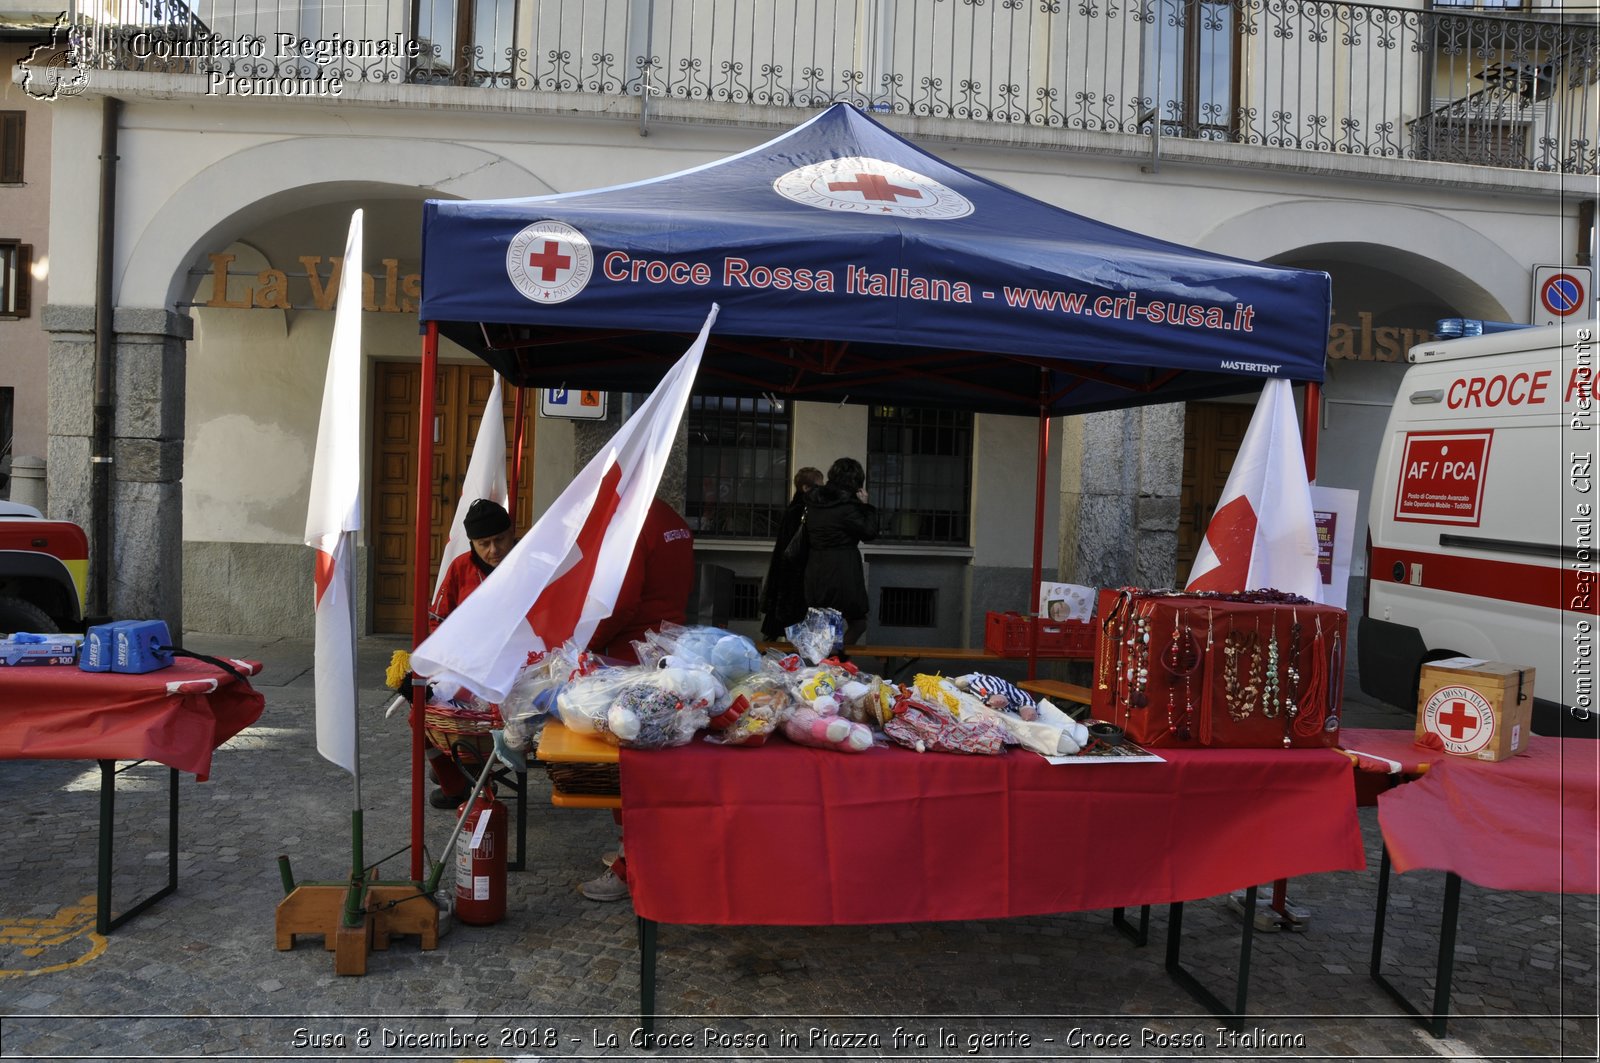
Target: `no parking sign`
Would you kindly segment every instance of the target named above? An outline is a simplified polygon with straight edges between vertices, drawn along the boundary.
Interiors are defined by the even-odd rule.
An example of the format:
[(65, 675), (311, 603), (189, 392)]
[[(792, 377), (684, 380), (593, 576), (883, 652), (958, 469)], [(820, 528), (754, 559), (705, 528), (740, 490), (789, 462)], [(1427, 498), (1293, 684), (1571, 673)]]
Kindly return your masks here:
[(1585, 320), (1592, 315), (1591, 268), (1576, 266), (1534, 266), (1532, 308), (1529, 320), (1536, 325), (1554, 324), (1569, 320)]

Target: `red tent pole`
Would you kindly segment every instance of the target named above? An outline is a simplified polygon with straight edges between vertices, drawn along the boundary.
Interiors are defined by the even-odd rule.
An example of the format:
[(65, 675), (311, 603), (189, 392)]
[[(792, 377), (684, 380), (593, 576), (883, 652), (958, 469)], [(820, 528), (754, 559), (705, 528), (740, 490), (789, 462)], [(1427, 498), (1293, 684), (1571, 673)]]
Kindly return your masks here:
[(1028, 679), (1035, 679), (1037, 674), (1037, 642), (1039, 633), (1040, 593), (1044, 531), (1044, 509), (1046, 490), (1046, 470), (1049, 440), (1049, 412), (1046, 400), (1047, 370), (1040, 369), (1040, 399), (1037, 440), (1035, 513), (1031, 587), (1030, 592), (1030, 610), (1036, 620), (1030, 625)]
[[(417, 488), (414, 534), (413, 595), (413, 649), (426, 637), (431, 551), (432, 484), (435, 381), (438, 347), (437, 323), (429, 321), (425, 326), (421, 363)], [(414, 684), (412, 690), (412, 712), (411, 877), (419, 882), (423, 877), (424, 714), (425, 710), (425, 685)]]
[(514, 427), (512, 451), (512, 472), (508, 490), (508, 509), (515, 525), (516, 519), (519, 486), (524, 455), (525, 437), (525, 388), (517, 387), (514, 402)]
[(1317, 474), (1317, 462), (1318, 436), (1320, 425), (1320, 383), (1308, 382), (1305, 387), (1303, 418), (1303, 444), (1308, 480), (1315, 481)]

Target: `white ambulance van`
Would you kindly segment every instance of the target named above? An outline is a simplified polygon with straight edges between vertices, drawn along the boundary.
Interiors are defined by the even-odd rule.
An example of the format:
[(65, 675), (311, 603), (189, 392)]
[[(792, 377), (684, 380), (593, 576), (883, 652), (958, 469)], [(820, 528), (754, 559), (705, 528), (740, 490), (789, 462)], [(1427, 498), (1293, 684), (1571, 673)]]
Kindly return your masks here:
[(1421, 664), (1462, 655), (1534, 667), (1534, 732), (1594, 737), (1596, 640), (1600, 625), (1595, 528), (1600, 499), (1600, 399), (1596, 390), (1600, 357), (1595, 320), (1426, 343), (1413, 349), (1382, 440), (1370, 504), (1366, 609), (1358, 630), (1359, 675), (1362, 691), (1397, 707), (1414, 710)]

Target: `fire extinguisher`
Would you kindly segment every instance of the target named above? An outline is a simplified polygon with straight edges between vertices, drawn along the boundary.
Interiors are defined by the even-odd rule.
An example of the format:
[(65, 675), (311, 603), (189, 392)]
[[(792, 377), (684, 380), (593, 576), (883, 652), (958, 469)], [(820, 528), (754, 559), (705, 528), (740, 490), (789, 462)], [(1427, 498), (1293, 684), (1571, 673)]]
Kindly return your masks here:
[(456, 850), (455, 918), (463, 924), (492, 925), (505, 917), (507, 907), (507, 809), (487, 787), (469, 808), (464, 802), (458, 810), (458, 816), (465, 810), (467, 814)]

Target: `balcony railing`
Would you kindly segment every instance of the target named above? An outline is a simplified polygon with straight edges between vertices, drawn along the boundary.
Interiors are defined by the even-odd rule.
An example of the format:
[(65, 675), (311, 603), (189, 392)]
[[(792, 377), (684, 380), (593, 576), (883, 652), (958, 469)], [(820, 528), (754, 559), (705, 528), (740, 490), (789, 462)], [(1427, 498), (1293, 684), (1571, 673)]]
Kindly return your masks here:
[(258, 94), (291, 94), (303, 79), (463, 85), (485, 89), (658, 96), (805, 110), (844, 100), (878, 112), (1267, 146), (1380, 158), (1428, 160), (1595, 175), (1600, 124), (1600, 43), (1594, 14), (1482, 14), (1457, 8), (1427, 10), (1313, 0), (572, 0), (352, 0), (334, 5), (288, 0), (267, 6), (243, 0), (105, 0), (74, 11), (85, 64), (102, 68), (201, 73), (250, 81)]

